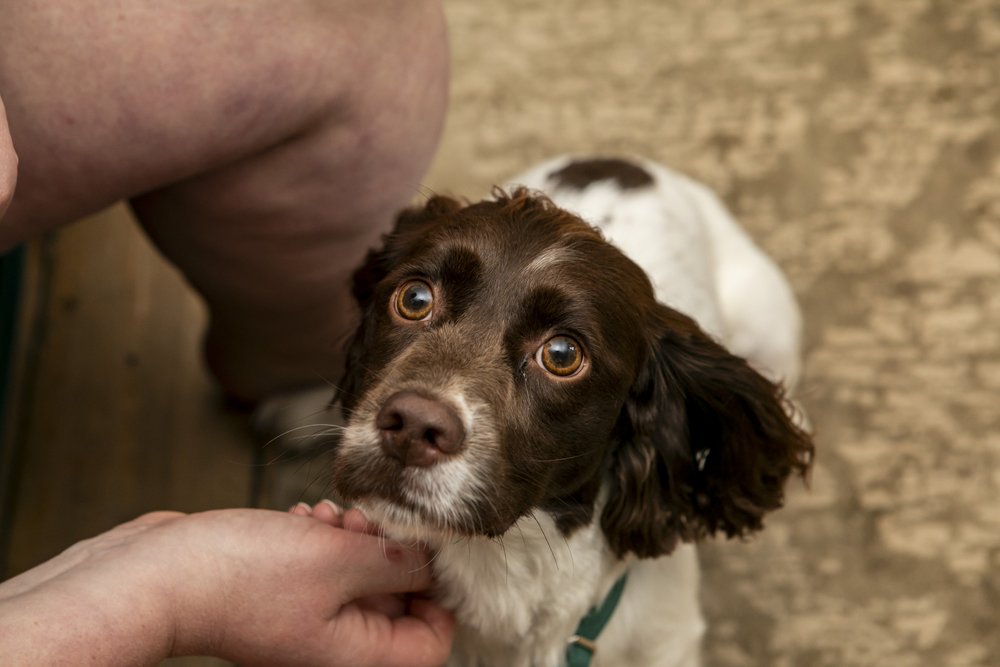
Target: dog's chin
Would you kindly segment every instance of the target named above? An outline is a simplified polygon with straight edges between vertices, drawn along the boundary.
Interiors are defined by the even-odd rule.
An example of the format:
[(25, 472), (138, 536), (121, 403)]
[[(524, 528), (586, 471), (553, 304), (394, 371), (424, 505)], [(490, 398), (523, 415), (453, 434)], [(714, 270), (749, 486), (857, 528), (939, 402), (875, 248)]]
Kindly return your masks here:
[(382, 534), (395, 541), (406, 544), (411, 543), (420, 543), (437, 550), (442, 544), (459, 538), (473, 535), (459, 527), (451, 525), (442, 518), (428, 516), (422, 511), (404, 507), (391, 501), (375, 498), (363, 498), (353, 503), (354, 507), (360, 510), (371, 523), (378, 525)]

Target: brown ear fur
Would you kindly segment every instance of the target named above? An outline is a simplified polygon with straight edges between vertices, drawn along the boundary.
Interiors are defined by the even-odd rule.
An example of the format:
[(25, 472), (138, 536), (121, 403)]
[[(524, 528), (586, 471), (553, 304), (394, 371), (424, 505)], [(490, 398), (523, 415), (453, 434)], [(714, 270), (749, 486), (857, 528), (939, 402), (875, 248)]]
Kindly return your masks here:
[(349, 415), (354, 406), (366, 373), (361, 357), (366, 341), (373, 332), (372, 326), (368, 326), (376, 288), (406, 252), (417, 242), (424, 231), (435, 222), (461, 209), (465, 205), (454, 199), (442, 196), (433, 196), (422, 206), (414, 206), (403, 210), (397, 216), (393, 231), (384, 236), (381, 248), (369, 250), (364, 262), (353, 274), (352, 293), (361, 311), (362, 319), (358, 328), (347, 342), (344, 374), (338, 386), (337, 397), (341, 402), (345, 415)]
[(650, 353), (634, 384), (619, 423), (621, 442), (612, 465), (610, 495), (602, 516), (602, 528), (616, 554), (632, 552), (641, 557), (655, 557), (672, 551), (678, 540), (691, 541), (722, 531), (727, 537), (740, 536), (761, 529), (763, 514), (782, 506), (784, 482), (793, 473), (805, 476), (814, 450), (810, 436), (791, 421), (782, 390), (702, 332), (693, 320), (662, 305), (653, 318)]

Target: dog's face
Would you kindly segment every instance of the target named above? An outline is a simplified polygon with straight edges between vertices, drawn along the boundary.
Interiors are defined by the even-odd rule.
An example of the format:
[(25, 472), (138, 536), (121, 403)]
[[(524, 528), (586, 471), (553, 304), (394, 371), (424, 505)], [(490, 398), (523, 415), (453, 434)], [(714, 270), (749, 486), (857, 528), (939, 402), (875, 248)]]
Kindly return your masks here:
[(780, 391), (704, 335), (690, 319), (657, 303), (645, 274), (587, 224), (543, 199), (519, 192), (466, 207), (443, 197), (401, 215), (395, 231), (356, 274), (354, 290), (364, 318), (350, 345), (341, 399), (349, 420), (334, 460), (334, 486), (341, 496), (395, 527), (428, 534), (500, 535), (533, 510), (550, 512), (564, 533), (591, 521), (601, 489), (608, 491), (600, 523), (615, 552), (652, 556), (668, 552), (677, 541), (721, 530), (731, 535), (759, 528), (761, 514), (780, 505), (784, 480), (794, 470), (803, 470), (811, 445), (782, 410)]

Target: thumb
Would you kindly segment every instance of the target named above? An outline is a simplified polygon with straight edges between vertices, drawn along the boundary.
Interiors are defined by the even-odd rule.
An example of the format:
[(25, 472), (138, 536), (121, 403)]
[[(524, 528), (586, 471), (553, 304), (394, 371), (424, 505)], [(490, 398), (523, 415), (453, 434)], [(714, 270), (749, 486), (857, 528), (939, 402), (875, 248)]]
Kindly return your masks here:
[(431, 557), (425, 550), (406, 546), (376, 536), (341, 530), (337, 563), (346, 596), (351, 599), (381, 594), (392, 594), (416, 592), (426, 590), (432, 584)]

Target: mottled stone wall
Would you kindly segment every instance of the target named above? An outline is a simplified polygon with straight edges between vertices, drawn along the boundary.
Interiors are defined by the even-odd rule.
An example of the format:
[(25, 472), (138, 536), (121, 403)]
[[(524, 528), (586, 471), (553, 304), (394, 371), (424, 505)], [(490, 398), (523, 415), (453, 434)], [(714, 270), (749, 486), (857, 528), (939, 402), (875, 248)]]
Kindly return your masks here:
[(712, 184), (758, 240), (786, 270), (802, 302), (807, 322), (806, 375), (800, 394), (818, 432), (818, 459), (811, 490), (791, 489), (787, 508), (773, 517), (763, 535), (747, 543), (715, 543), (704, 548), (704, 604), (712, 624), (705, 652), (709, 665), (1000, 665), (1000, 286), (1000, 3), (982, 0), (901, 0), (863, 1), (759, 0), (700, 2), (668, 0), (514, 0), (500, 3), (448, 0), (455, 61), (452, 110), (444, 146), (428, 187), (473, 197), (534, 161), (565, 152), (641, 153)]

